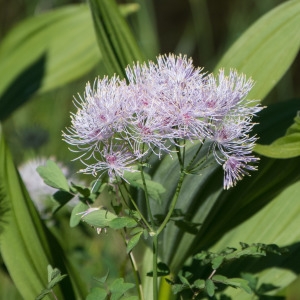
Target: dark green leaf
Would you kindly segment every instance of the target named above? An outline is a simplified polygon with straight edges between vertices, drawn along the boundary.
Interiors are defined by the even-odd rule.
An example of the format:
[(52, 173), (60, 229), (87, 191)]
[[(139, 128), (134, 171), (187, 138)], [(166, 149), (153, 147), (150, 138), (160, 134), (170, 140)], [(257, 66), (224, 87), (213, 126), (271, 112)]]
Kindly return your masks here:
[(83, 186), (77, 185), (73, 183), (71, 183), (71, 185), (72, 191), (77, 192), (83, 197), (87, 198), (89, 197), (91, 193), (90, 189)]
[(212, 261), (212, 267), (214, 270), (220, 267), (220, 266), (223, 262), (224, 261), (224, 257), (220, 256), (215, 257)]
[[(157, 276), (159, 277), (166, 276), (170, 274), (170, 270), (168, 266), (164, 263), (163, 262), (159, 262), (157, 265)], [(147, 273), (147, 276), (152, 277), (153, 277), (153, 271)]]
[(192, 234), (198, 234), (196, 233), (200, 230), (196, 227), (198, 227), (202, 224), (197, 223), (193, 223), (185, 220), (177, 220), (179, 221), (175, 221), (175, 225), (177, 226), (184, 231), (189, 233)]
[(184, 290), (189, 288), (190, 287), (184, 284), (173, 284), (171, 287), (173, 294), (175, 294), (175, 295), (180, 292)]
[(45, 166), (40, 166), (36, 169), (39, 174), (43, 179), (46, 184), (52, 187), (63, 190), (68, 192), (69, 191), (69, 187), (68, 182), (60, 168), (57, 165), (54, 161), (48, 160)]
[(143, 57), (136, 42), (136, 41), (123, 17), (122, 17), (114, 0), (90, 0), (89, 3), (93, 18), (96, 35), (106, 69), (109, 75), (117, 74), (123, 77), (125, 74), (124, 70), (126, 66), (134, 61), (143, 61)]
[(53, 194), (53, 198), (57, 203), (58, 201), (58, 205), (56, 205), (53, 209), (53, 213), (55, 213), (61, 208), (69, 202), (74, 196), (74, 195), (68, 192), (60, 190)]

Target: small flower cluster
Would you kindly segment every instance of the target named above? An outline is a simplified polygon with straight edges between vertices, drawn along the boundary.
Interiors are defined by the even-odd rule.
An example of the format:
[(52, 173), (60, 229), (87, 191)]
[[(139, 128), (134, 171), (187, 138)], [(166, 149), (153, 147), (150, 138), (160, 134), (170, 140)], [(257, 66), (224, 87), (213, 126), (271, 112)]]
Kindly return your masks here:
[(200, 141), (209, 141), (211, 145), (210, 149), (218, 163), (222, 165), (224, 170), (224, 189), (230, 188), (250, 170), (257, 169), (252, 164), (259, 160), (252, 155), (252, 149), (257, 138), (248, 136), (254, 125), (252, 121), (253, 116), (263, 108), (253, 101), (244, 100), (253, 86), (253, 82), (232, 69), (227, 77), (222, 69), (217, 76), (203, 73), (202, 69), (194, 67), (192, 61), (185, 56), (171, 54), (157, 57), (157, 62), (137, 63), (131, 67), (127, 67), (126, 72), (128, 82), (117, 77), (97, 79), (93, 87), (88, 83), (86, 87), (84, 97), (74, 101), (78, 112), (71, 116), (72, 125), (63, 135), (66, 142), (76, 146), (80, 159), (86, 167), (81, 172), (97, 175), (107, 172), (112, 181), (116, 176), (123, 177), (125, 171), (135, 171), (134, 165), (145, 160), (149, 155), (154, 154), (159, 157), (166, 153), (172, 154), (175, 145), (179, 146), (181, 140)]

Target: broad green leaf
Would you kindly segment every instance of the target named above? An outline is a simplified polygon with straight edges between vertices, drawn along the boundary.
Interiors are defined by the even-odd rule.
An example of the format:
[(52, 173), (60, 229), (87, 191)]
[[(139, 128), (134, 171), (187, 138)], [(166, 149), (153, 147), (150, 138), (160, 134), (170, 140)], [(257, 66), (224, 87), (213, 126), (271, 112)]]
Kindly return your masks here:
[[(9, 116), (14, 110), (25, 102), (36, 92), (43, 93), (62, 86), (84, 75), (100, 62), (101, 56), (97, 43), (90, 11), (87, 5), (82, 4), (80, 5), (70, 5), (36, 16), (27, 19), (19, 23), (5, 38), (0, 45), (0, 69), (3, 75), (0, 82), (0, 120)], [(136, 4), (120, 5), (120, 10), (123, 16), (134, 12), (138, 9)]]
[(117, 74), (122, 77), (126, 76), (124, 70), (126, 66), (134, 61), (143, 61), (143, 56), (141, 53), (136, 41), (123, 17), (122, 17), (114, 0), (90, 0), (89, 2), (91, 11), (93, 18), (95, 30), (100, 50), (103, 58), (103, 62), (109, 75)]
[(286, 135), (276, 140), (269, 145), (263, 145), (257, 144), (255, 147), (255, 152), (268, 157), (277, 158), (290, 158), (295, 157), (300, 155), (300, 116), (297, 116), (294, 120), (294, 124), (288, 129)]
[[(116, 215), (112, 213), (107, 210), (103, 209), (91, 208), (89, 208), (86, 213), (83, 214), (81, 218), (83, 221), (92, 226), (98, 228), (102, 228), (109, 227), (110, 222), (114, 219), (118, 218)], [(90, 213), (89, 211), (90, 209)]]
[(225, 68), (229, 70), (229, 68), (235, 68), (240, 72), (252, 77), (256, 83), (249, 95), (251, 99), (263, 99), (276, 84), (288, 69), (295, 58), (299, 50), (300, 40), (300, 20), (299, 16), (300, 12), (300, 2), (297, 0), (286, 1), (262, 17), (245, 32), (230, 48), (225, 54), (215, 69)]
[(62, 86), (71, 81), (85, 74), (100, 61), (100, 54), (98, 50), (89, 9), (87, 5), (72, 5), (30, 18), (22, 22), (11, 31), (3, 41), (0, 46), (0, 68), (3, 75), (0, 84), (0, 93), (1, 97), (0, 102), (0, 119), (7, 117), (16, 107), (20, 105), (28, 99), (30, 95), (37, 91), (44, 92)]
[[(14, 283), (24, 299), (34, 299), (41, 291), (47, 287), (47, 273), (46, 268), (49, 263), (57, 267), (65, 273), (68, 273), (67, 268), (72, 268), (66, 259), (63, 251), (54, 237), (47, 229), (41, 221), (37, 212), (16, 170), (10, 153), (6, 145), (0, 127), (0, 206), (8, 211), (1, 216), (3, 230), (0, 237), (0, 251), (5, 265)], [(55, 289), (57, 296), (61, 299), (76, 298), (70, 281), (70, 277), (76, 282), (76, 273), (74, 274), (69, 270), (70, 276), (64, 280)], [(78, 280), (76, 288), (80, 289), (81, 285)]]
[(68, 182), (60, 168), (57, 165), (54, 161), (48, 160), (45, 166), (38, 166), (37, 170), (39, 174), (43, 179), (46, 184), (54, 188), (60, 189), (68, 192), (69, 191), (69, 187)]

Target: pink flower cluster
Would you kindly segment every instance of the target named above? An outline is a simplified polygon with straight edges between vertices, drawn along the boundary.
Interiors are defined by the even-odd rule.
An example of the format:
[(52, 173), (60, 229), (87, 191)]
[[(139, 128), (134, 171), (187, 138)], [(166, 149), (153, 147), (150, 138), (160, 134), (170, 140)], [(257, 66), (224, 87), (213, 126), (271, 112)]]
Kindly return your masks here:
[(86, 168), (80, 171), (95, 175), (107, 172), (112, 181), (116, 176), (123, 177), (125, 171), (135, 171), (134, 165), (144, 160), (153, 153), (159, 157), (166, 153), (172, 154), (174, 150), (174, 145), (178, 145), (183, 140), (211, 142), (210, 148), (216, 160), (224, 168), (224, 189), (234, 186), (250, 170), (257, 169), (253, 164), (259, 159), (252, 155), (252, 149), (257, 138), (248, 136), (254, 125), (252, 121), (253, 116), (263, 108), (254, 101), (244, 100), (253, 86), (253, 81), (231, 69), (227, 77), (221, 69), (217, 76), (203, 73), (202, 69), (194, 67), (192, 61), (185, 56), (169, 54), (158, 57), (156, 63), (151, 61), (143, 64), (137, 63), (126, 69), (128, 83), (115, 76), (110, 79), (106, 78), (96, 80), (93, 87), (88, 83), (86, 87), (84, 97), (74, 101), (78, 111), (70, 117), (72, 124), (63, 135), (65, 141), (72, 145), (76, 146), (76, 150), (81, 153), (79, 157)]

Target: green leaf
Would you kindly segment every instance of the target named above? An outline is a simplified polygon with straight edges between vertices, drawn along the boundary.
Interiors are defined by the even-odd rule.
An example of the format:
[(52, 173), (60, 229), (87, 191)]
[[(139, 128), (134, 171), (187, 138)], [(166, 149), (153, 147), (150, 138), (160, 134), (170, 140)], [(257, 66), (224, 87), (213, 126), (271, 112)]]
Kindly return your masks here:
[(105, 289), (98, 287), (94, 287), (94, 289), (93, 287), (88, 295), (87, 294), (86, 300), (106, 300), (107, 298), (107, 293)]
[(205, 281), (200, 279), (197, 279), (194, 283), (193, 285), (198, 289), (204, 289), (205, 287)]
[(215, 292), (215, 286), (212, 280), (211, 279), (207, 279), (205, 282), (205, 286), (207, 294), (211, 297), (214, 296)]
[[(87, 212), (86, 214), (83, 214), (81, 218), (82, 220), (83, 221), (92, 226), (98, 228), (102, 228), (109, 227), (110, 222), (114, 219), (119, 218), (114, 214), (112, 213), (107, 210), (98, 208), (89, 208)], [(88, 212), (89, 211), (90, 209), (90, 212)]]
[(239, 71), (253, 78), (256, 83), (249, 95), (249, 98), (256, 99), (263, 99), (276, 84), (288, 69), (295, 58), (299, 50), (300, 40), (300, 32), (298, 29), (300, 26), (300, 20), (299, 16), (300, 10), (300, 2), (297, 0), (292, 1), (287, 1), (277, 7), (262, 17), (245, 32), (229, 49), (218, 64), (215, 70), (222, 68), (235, 68)]
[(270, 145), (263, 145), (257, 144), (254, 150), (258, 153), (265, 156), (273, 158), (290, 158), (295, 157), (300, 155), (300, 116), (297, 116), (294, 120), (294, 124), (289, 127), (287, 131), (286, 135), (276, 140)]
[(63, 190), (68, 192), (69, 191), (69, 187), (68, 182), (60, 168), (57, 165), (54, 161), (48, 160), (45, 166), (40, 166), (36, 169), (39, 174), (43, 179), (46, 184), (52, 187)]
[(225, 284), (228, 278), (222, 275), (214, 275), (212, 278), (212, 280), (216, 282), (223, 283)]
[(118, 217), (109, 222), (109, 227), (115, 229), (120, 229), (125, 227), (130, 228), (135, 227), (137, 224), (136, 220), (132, 218), (128, 217)]
[(134, 61), (143, 61), (143, 57), (138, 46), (136, 41), (123, 17), (122, 17), (114, 0), (90, 0), (89, 2), (94, 24), (96, 34), (101, 53), (102, 53), (104, 64), (109, 75), (117, 74), (122, 77), (126, 74), (124, 70), (126, 66)]
[(70, 276), (64, 280), (56, 289), (56, 295), (61, 299), (69, 297), (76, 299), (74, 291), (71, 285), (70, 277), (77, 286), (77, 290), (81, 295), (86, 292), (82, 289), (82, 285), (76, 276), (76, 273), (71, 273), (72, 267), (66, 258), (62, 249), (58, 242), (41, 221), (37, 212), (16, 170), (10, 153), (5, 143), (0, 126), (0, 207), (5, 208), (10, 212), (1, 216), (3, 223), (3, 229), (1, 236), (0, 250), (3, 261), (15, 285), (24, 299), (34, 299), (48, 285), (47, 272), (44, 271), (49, 263), (56, 266), (65, 273), (69, 273)]
[(136, 246), (139, 241), (142, 234), (143, 234), (142, 230), (141, 232), (139, 232), (132, 237), (128, 242), (126, 250), (127, 254), (128, 253)]
[(53, 198), (57, 203), (57, 204), (54, 208), (53, 206), (52, 212), (55, 213), (65, 205), (73, 198), (74, 198), (74, 195), (68, 192), (60, 190), (53, 194)]

